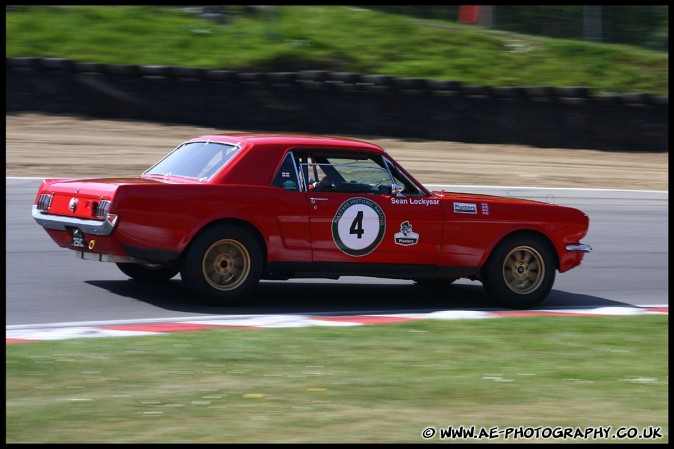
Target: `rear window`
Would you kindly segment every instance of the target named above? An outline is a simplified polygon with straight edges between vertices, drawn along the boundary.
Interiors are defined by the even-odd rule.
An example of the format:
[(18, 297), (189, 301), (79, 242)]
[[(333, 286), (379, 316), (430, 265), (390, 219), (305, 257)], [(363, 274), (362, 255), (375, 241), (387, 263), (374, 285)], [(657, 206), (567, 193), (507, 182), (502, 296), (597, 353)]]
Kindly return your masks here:
[(142, 174), (147, 175), (179, 176), (207, 180), (222, 169), (232, 158), (240, 150), (240, 146), (216, 142), (202, 141), (200, 142), (188, 142), (181, 145), (156, 164)]

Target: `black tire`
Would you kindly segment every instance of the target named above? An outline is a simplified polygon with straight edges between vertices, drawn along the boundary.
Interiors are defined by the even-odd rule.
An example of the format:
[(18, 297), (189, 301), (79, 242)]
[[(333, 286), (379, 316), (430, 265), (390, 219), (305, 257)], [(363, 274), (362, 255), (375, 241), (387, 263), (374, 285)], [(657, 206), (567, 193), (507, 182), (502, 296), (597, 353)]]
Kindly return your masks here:
[(263, 252), (256, 238), (247, 230), (239, 226), (231, 224), (223, 224), (207, 229), (197, 236), (191, 244), (183, 260), (180, 272), (184, 283), (204, 302), (213, 305), (231, 305), (239, 303), (256, 287), (261, 277), (263, 265)]
[(492, 300), (500, 306), (512, 309), (527, 309), (535, 306), (544, 300), (550, 291), (554, 282), (556, 271), (556, 257), (553, 249), (547, 240), (535, 235), (514, 235), (504, 239), (495, 249), (489, 258), (482, 271), (482, 281), (485, 289)]
[(156, 282), (167, 281), (174, 277), (179, 272), (179, 268), (177, 264), (149, 264), (127, 263), (116, 263), (117, 266), (123, 273), (132, 278), (139, 281), (150, 282)]

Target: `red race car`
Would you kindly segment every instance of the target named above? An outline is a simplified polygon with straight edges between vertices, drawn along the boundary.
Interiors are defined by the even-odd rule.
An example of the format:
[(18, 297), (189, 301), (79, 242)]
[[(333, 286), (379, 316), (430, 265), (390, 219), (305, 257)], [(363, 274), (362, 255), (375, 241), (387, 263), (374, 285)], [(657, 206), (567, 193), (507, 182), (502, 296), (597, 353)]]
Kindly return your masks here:
[(484, 195), (429, 191), (393, 159), (382, 147), (362, 141), (330, 137), (239, 133), (226, 135), (205, 135), (184, 142), (140, 176), (129, 178), (80, 179), (46, 179), (41, 184), (32, 209), (33, 217), (59, 246), (75, 251), (78, 258), (114, 263), (130, 278), (147, 281), (165, 281), (180, 273), (184, 283), (203, 301), (217, 305), (238, 304), (263, 279), (284, 280), (297, 277), (336, 278), (347, 275), (408, 279), (418, 282), (451, 282), (461, 277), (481, 281), (490, 297), (499, 305), (509, 308), (529, 308), (541, 302), (551, 290), (556, 275), (578, 266), (591, 247), (579, 242), (588, 232), (589, 216), (573, 208), (527, 200)]

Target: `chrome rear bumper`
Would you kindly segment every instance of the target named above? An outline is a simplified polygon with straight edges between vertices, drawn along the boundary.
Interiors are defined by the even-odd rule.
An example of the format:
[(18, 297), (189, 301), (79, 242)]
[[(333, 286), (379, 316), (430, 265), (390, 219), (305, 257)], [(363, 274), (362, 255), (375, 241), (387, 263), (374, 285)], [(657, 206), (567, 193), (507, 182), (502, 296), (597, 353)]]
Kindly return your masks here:
[(32, 215), (36, 222), (45, 228), (64, 231), (68, 227), (76, 227), (86, 234), (102, 236), (106, 236), (111, 234), (115, 226), (107, 220), (95, 220), (46, 214), (42, 213), (35, 204), (32, 207)]

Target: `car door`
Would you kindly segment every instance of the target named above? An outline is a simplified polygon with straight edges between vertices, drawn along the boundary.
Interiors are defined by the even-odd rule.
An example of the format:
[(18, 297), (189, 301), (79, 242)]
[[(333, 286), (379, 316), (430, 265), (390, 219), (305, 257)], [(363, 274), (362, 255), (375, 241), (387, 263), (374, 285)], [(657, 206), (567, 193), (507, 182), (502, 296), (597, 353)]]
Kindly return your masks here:
[(393, 185), (402, 181), (393, 176), (386, 160), (380, 154), (350, 151), (346, 153), (335, 151), (317, 150), (299, 153), (300, 171), (306, 185), (304, 192), (308, 204), (312, 257), (313, 262), (392, 264), (399, 266), (407, 264), (421, 264), (434, 265), (437, 261), (441, 241), (443, 212), (438, 200), (427, 195), (420, 189), (409, 186), (407, 193), (396, 193)]

